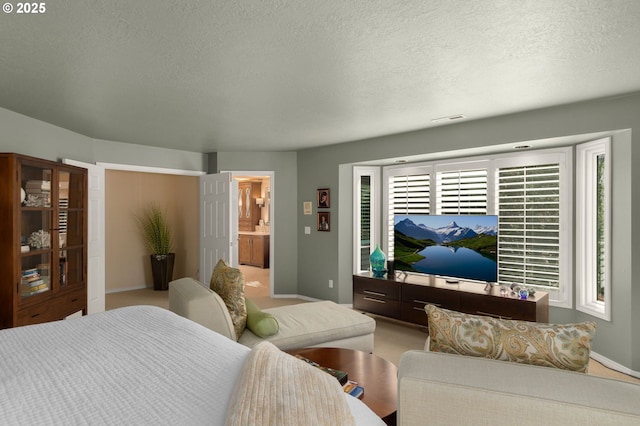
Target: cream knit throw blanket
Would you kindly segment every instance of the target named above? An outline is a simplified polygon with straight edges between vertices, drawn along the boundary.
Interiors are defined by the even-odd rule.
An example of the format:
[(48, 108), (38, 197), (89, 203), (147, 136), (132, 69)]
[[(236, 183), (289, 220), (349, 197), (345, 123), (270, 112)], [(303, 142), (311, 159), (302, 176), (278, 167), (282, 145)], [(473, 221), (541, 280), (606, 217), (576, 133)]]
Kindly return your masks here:
[(352, 417), (341, 386), (334, 377), (280, 350), (271, 343), (265, 341), (256, 345), (248, 357), (240, 379), (234, 389), (227, 414), (226, 425), (242, 426), (251, 425), (332, 425), (356, 425)]

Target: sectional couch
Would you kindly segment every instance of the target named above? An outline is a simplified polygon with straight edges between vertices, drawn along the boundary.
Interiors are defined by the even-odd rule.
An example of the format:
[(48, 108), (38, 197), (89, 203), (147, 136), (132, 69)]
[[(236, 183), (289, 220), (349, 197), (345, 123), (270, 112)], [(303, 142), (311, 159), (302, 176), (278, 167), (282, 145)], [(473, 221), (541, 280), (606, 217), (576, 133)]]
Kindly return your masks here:
[[(640, 385), (622, 381), (593, 376), (580, 372), (476, 357), (424, 351), (407, 351), (400, 360), (398, 372), (398, 401), (397, 424), (403, 426), (428, 425), (516, 425), (520, 426), (535, 425), (640, 425)], [(344, 347), (372, 352), (375, 320), (330, 302), (316, 302), (264, 310), (274, 314), (281, 323), (281, 333), (266, 339), (282, 349), (306, 346)], [(169, 292), (171, 310), (232, 339), (236, 339), (230, 317), (222, 299), (203, 284), (191, 278), (184, 278), (170, 283)], [(263, 340), (246, 329), (237, 341), (250, 347)]]
[(628, 382), (594, 376), (588, 374), (545, 367), (474, 357), (424, 351), (408, 351), (401, 357), (398, 374), (398, 425), (409, 426), (427, 424), (431, 426), (446, 425), (489, 425), (494, 426), (561, 425), (565, 426), (640, 425), (640, 385)]
[(227, 307), (221, 297), (202, 283), (192, 278), (182, 278), (169, 283), (169, 305), (171, 311), (200, 324), (248, 347), (252, 347), (263, 340), (267, 340), (282, 350), (305, 347), (334, 347), (360, 350), (372, 354), (374, 345), (375, 320), (370, 317), (329, 301), (315, 302), (264, 309), (264, 313), (270, 314), (277, 319), (280, 331), (269, 337), (259, 337), (247, 328), (238, 337), (236, 333)]

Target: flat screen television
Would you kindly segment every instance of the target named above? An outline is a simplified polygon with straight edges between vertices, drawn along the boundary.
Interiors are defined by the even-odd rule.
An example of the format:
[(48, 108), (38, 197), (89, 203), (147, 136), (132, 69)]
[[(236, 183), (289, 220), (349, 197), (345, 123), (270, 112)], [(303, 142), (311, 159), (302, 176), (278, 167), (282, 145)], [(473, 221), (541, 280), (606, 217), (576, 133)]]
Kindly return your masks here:
[(497, 251), (498, 217), (494, 215), (394, 215), (394, 266), (396, 270), (440, 276), (454, 282), (458, 279), (487, 282), (497, 282)]

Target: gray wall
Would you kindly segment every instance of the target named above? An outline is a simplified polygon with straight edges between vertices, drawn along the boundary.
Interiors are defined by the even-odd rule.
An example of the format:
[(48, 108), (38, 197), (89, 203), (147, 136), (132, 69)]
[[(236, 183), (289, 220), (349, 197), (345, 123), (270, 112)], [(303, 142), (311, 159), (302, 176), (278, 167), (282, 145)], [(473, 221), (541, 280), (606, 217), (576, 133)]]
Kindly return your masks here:
[(298, 252), (296, 234), (299, 230), (297, 213), (299, 209), (296, 195), (297, 179), (297, 154), (293, 152), (218, 152), (215, 156), (215, 161), (210, 157), (210, 162), (215, 162), (217, 167), (209, 172), (230, 171), (273, 171), (274, 175), (271, 185), (271, 194), (274, 211), (273, 216), (269, 219), (272, 223), (271, 236), (274, 246), (273, 258), (274, 282), (272, 283), (275, 295), (298, 294), (297, 279)]
[[(202, 171), (226, 170), (249, 171), (275, 171), (277, 204), (275, 216), (277, 264), (274, 288), (278, 294), (296, 293), (311, 297), (351, 303), (352, 239), (351, 164), (397, 157), (483, 148), (487, 146), (592, 133), (604, 133), (613, 135), (613, 271), (612, 284), (613, 320), (609, 322), (597, 320), (598, 328), (593, 348), (596, 352), (634, 371), (640, 371), (640, 309), (631, 309), (640, 305), (640, 282), (632, 280), (640, 274), (640, 227), (632, 223), (640, 210), (640, 168), (632, 166), (640, 163), (640, 94), (552, 108), (433, 128), (420, 131), (289, 153), (230, 153), (204, 154), (95, 140), (4, 109), (0, 109), (0, 151), (15, 152), (53, 160), (69, 158), (87, 162), (109, 162)], [(315, 190), (324, 187), (331, 188), (332, 232), (316, 232)], [(572, 310), (551, 308), (551, 320), (558, 322), (580, 321), (593, 318)], [(314, 201), (314, 214), (308, 217), (302, 214), (302, 201)], [(304, 226), (311, 226), (311, 235), (304, 235)], [(328, 279), (334, 280), (334, 289), (328, 289)]]
[(91, 163), (100, 162), (157, 167), (196, 171), (207, 171), (207, 158), (206, 154), (109, 141), (93, 139), (70, 131), (11, 111), (0, 107), (0, 151), (18, 153), (55, 161), (65, 158)]
[[(466, 150), (478, 154), (477, 148), (551, 138), (567, 137), (566, 141), (589, 140), (588, 136), (575, 138), (570, 136), (588, 134), (611, 135), (613, 139), (612, 250), (612, 322), (606, 322), (570, 309), (551, 308), (551, 321), (564, 323), (573, 321), (596, 320), (598, 328), (593, 346), (594, 351), (634, 371), (640, 371), (640, 309), (632, 309), (640, 304), (640, 280), (633, 280), (640, 272), (640, 231), (633, 221), (640, 210), (640, 168), (634, 166), (640, 159), (640, 93), (625, 96), (557, 107), (462, 123), (315, 149), (298, 151), (298, 197), (300, 201), (313, 199), (316, 188), (330, 187), (332, 197), (332, 229), (341, 231), (325, 233), (313, 231), (311, 235), (298, 234), (298, 292), (304, 295), (346, 303), (350, 302), (353, 255), (350, 241), (353, 235), (352, 218), (352, 179), (349, 170), (353, 163), (432, 153), (445, 157), (459, 155)], [(305, 216), (300, 212), (298, 216), (301, 227), (313, 223), (313, 217)], [(327, 279), (333, 279), (338, 288), (328, 289)]]

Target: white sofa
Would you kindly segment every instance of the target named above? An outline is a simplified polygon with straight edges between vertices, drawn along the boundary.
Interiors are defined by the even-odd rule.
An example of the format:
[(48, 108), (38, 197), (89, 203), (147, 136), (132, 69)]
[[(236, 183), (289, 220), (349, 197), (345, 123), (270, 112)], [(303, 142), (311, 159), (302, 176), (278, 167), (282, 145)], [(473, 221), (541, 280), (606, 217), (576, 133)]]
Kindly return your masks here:
[(248, 347), (252, 346), (266, 339), (282, 350), (304, 347), (335, 347), (359, 350), (372, 353), (374, 341), (375, 320), (367, 316), (330, 301), (315, 302), (265, 309), (263, 311), (274, 315), (279, 325), (279, 333), (264, 339), (257, 336), (247, 329), (237, 338), (228, 310), (223, 300), (214, 292), (198, 281), (192, 278), (182, 278), (169, 283), (169, 307), (171, 311), (200, 324)]
[(413, 426), (423, 424), (436, 425), (519, 425), (577, 425), (581, 426), (622, 425), (640, 425), (640, 385), (632, 383), (563, 370), (474, 357), (421, 351), (408, 351), (401, 357), (398, 374), (398, 404), (397, 425)]

